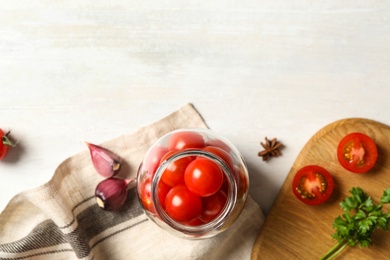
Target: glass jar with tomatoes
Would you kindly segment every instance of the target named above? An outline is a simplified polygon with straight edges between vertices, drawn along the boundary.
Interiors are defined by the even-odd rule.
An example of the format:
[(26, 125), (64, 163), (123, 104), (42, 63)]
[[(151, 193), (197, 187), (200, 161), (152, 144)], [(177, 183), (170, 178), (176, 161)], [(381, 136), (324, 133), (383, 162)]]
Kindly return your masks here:
[(137, 176), (137, 191), (139, 199), (148, 217), (162, 228), (182, 237), (193, 239), (212, 237), (227, 229), (239, 216), (244, 206), (248, 193), (249, 180), (247, 168), (243, 159), (238, 150), (227, 140), (208, 129), (179, 129), (163, 136), (148, 150), (139, 168)]

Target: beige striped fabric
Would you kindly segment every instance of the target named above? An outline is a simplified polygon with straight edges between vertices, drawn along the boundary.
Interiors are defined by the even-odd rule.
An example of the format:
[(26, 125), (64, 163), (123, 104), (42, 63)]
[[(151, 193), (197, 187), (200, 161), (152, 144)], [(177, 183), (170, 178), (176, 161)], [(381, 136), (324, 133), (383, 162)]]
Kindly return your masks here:
[[(249, 197), (242, 213), (236, 223), (226, 231), (216, 237), (195, 241), (178, 238), (161, 229), (146, 217), (137, 198), (135, 188), (129, 191), (126, 205), (118, 211), (110, 212), (101, 209), (95, 204), (94, 191), (97, 183), (102, 180), (93, 167), (87, 149), (67, 159), (59, 165), (50, 181), (42, 186), (35, 189), (23, 192), (15, 196), (0, 215), (0, 259), (138, 259), (249, 259), (254, 241), (263, 222), (263, 216), (257, 204)], [(125, 160), (119, 176), (128, 178), (136, 176), (138, 166), (147, 149), (160, 137), (166, 133), (179, 128), (196, 127), (207, 127), (201, 116), (190, 103), (177, 111), (155, 123), (101, 144), (121, 156)]]

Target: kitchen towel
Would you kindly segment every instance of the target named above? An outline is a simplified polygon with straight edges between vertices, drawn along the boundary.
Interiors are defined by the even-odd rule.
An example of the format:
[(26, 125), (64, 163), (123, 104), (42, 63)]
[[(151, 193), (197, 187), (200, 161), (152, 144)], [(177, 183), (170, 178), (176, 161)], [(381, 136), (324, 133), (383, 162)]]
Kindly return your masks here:
[[(188, 240), (174, 236), (160, 228), (146, 217), (138, 200), (135, 188), (129, 191), (126, 205), (118, 211), (111, 212), (102, 210), (95, 202), (94, 193), (96, 185), (103, 179), (96, 171), (92, 164), (89, 152), (87, 149), (63, 161), (55, 171), (51, 181), (37, 188), (20, 193), (13, 198), (0, 215), (0, 259), (95, 259), (99, 260), (134, 259), (249, 259), (253, 245), (264, 219), (263, 215), (259, 207), (249, 195), (240, 217), (229, 229), (212, 238), (200, 240)], [(100, 145), (114, 152), (123, 158), (124, 162), (118, 176), (125, 178), (135, 177), (139, 164), (147, 150), (160, 136), (179, 128), (207, 128), (206, 124), (192, 104), (188, 104), (168, 116), (150, 125), (128, 134), (123, 135)]]

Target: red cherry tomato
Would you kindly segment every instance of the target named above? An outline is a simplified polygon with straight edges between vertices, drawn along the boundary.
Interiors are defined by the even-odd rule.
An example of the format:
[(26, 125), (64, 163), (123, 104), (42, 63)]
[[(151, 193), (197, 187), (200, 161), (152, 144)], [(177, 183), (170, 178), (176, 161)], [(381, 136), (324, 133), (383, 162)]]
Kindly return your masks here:
[(203, 197), (202, 200), (203, 209), (199, 219), (206, 223), (211, 221), (212, 220), (217, 216), (218, 216), (224, 207), (226, 203), (227, 199), (227, 195), (221, 190), (219, 191), (213, 195), (207, 197)]
[(345, 136), (340, 142), (338, 146), (337, 153), (338, 159), (340, 163), (345, 169), (354, 173), (364, 173), (372, 169), (376, 162), (378, 154), (377, 148), (375, 142), (368, 136), (364, 134), (360, 133), (352, 133)]
[[(152, 197), (152, 190), (151, 179), (147, 178), (149, 179), (146, 179), (140, 184), (139, 191), (142, 203), (144, 206), (144, 208), (152, 212), (152, 213), (156, 213), (153, 202)], [(159, 182), (158, 187), (158, 196), (160, 203), (163, 208), (165, 208), (165, 200), (166, 196), (170, 190), (172, 188), (163, 182)]]
[(185, 183), (190, 191), (198, 195), (203, 197), (212, 195), (218, 191), (221, 188), (224, 178), (223, 172), (217, 164), (210, 160), (205, 158), (197, 158), (188, 165), (185, 172), (184, 177)]
[(238, 178), (239, 194), (242, 194), (247, 192), (249, 185), (249, 180), (246, 174), (246, 172), (243, 168), (235, 167), (235, 173)]
[(189, 148), (202, 148), (206, 145), (205, 144), (203, 137), (199, 134), (194, 132), (188, 131), (185, 131), (181, 132), (177, 132), (173, 134), (172, 135), (168, 141), (168, 149), (171, 150), (181, 150)]
[(334, 181), (330, 173), (325, 169), (319, 166), (315, 165), (308, 165), (298, 170), (293, 180), (292, 186), (293, 192), (298, 199), (303, 202), (309, 205), (318, 205), (323, 203), (328, 200), (332, 193), (334, 188)]
[(0, 129), (0, 135), (1, 139), (0, 144), (0, 160), (1, 160), (7, 155), (9, 148), (10, 147), (14, 147), (16, 144), (11, 141), (8, 137), (9, 131), (8, 133), (4, 133), (2, 129)]
[[(169, 164), (163, 173), (161, 177), (162, 181), (166, 184), (172, 187), (180, 184), (184, 184), (184, 173), (186, 168), (192, 160), (190, 157), (186, 157), (179, 159)], [(162, 157), (161, 162), (165, 161), (168, 158), (174, 154), (178, 152), (179, 151), (172, 151), (174, 150), (170, 151), (165, 155)]]
[(214, 154), (215, 155), (221, 158), (230, 168), (233, 174), (234, 165), (232, 157), (226, 151), (219, 147), (213, 146), (207, 146), (203, 148), (203, 150)]
[(160, 181), (158, 184), (158, 197), (161, 205), (165, 210), (165, 202), (166, 196), (170, 190), (171, 188), (171, 187), (163, 182)]
[(230, 153), (231, 149), (226, 143), (218, 139), (209, 139), (208, 141), (207, 139), (206, 146), (213, 146), (218, 147), (224, 150), (228, 153)]
[(139, 194), (144, 208), (154, 213), (155, 213), (155, 210), (153, 205), (152, 198), (151, 179), (147, 178), (140, 183), (138, 187)]
[(160, 163), (161, 159), (168, 151), (168, 149), (162, 146), (157, 146), (153, 148), (152, 149), (148, 154), (144, 161), (144, 166), (147, 171), (149, 175), (153, 175), (157, 169)]
[(179, 222), (187, 223), (195, 219), (201, 214), (202, 210), (202, 203), (201, 198), (193, 193), (184, 185), (179, 185), (174, 187), (170, 190), (166, 196), (165, 202), (165, 206), (167, 214), (173, 219)]
[(180, 151), (174, 150), (170, 150), (162, 156), (159, 162), (160, 165), (166, 160), (168, 159), (175, 154), (179, 152)]

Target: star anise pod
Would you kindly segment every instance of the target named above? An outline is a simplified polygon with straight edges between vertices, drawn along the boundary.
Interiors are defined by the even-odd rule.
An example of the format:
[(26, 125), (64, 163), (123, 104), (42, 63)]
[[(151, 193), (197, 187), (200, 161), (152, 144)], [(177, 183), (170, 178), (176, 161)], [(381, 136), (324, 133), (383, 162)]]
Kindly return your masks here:
[(270, 141), (266, 136), (265, 138), (265, 143), (262, 142), (260, 143), (264, 150), (258, 153), (258, 156), (262, 157), (264, 162), (265, 161), (267, 160), (271, 157), (277, 157), (281, 155), (281, 153), (279, 149), (281, 148), (282, 144), (281, 142), (278, 142), (276, 138), (274, 138)]

